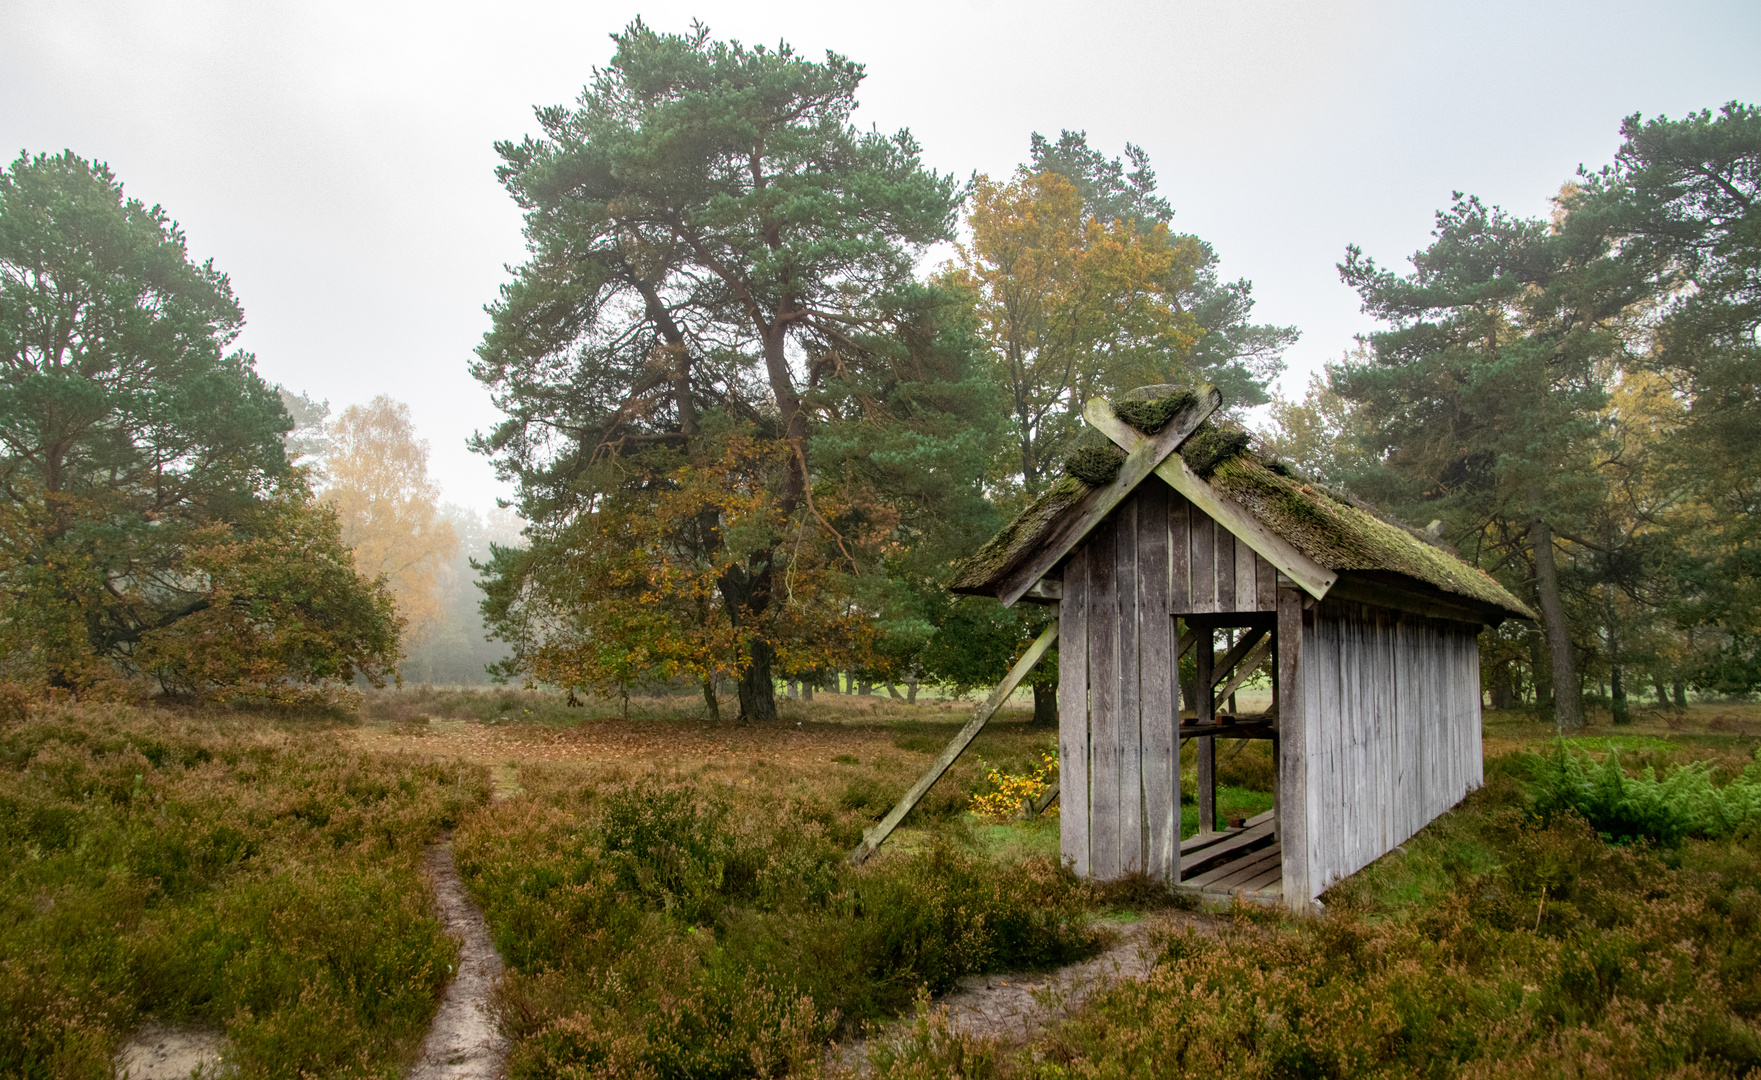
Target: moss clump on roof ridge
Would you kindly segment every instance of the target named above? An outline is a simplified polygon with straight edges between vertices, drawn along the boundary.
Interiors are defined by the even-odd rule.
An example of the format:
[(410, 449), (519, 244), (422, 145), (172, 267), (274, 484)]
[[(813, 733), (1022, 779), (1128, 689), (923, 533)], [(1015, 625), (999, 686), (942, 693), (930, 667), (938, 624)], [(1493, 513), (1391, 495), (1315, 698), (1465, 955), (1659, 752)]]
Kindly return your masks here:
[(1091, 490), (1090, 486), (1074, 476), (1065, 476), (1053, 484), (984, 545), (957, 565), (947, 584), (950, 590), (978, 590), (992, 584), (1016, 564), (1027, 550), (1042, 540), (1048, 528)]
[(1332, 570), (1390, 571), (1428, 583), (1442, 590), (1533, 618), (1532, 612), (1490, 576), (1413, 534), (1409, 529), (1332, 492), (1278, 474), (1251, 456), (1238, 456), (1219, 465), (1211, 482), (1220, 492), (1242, 504), (1266, 524), (1318, 562)]
[[(1150, 398), (1137, 398), (1129, 394), (1113, 404), (1114, 413), (1144, 435), (1158, 434), (1173, 418), (1193, 404), (1197, 396), (1192, 390), (1178, 390), (1172, 393)], [(1165, 388), (1141, 388), (1147, 390), (1157, 390)]]
[(1206, 421), (1178, 449), (1188, 468), (1201, 478), (1208, 480), (1221, 464), (1240, 456), (1250, 448), (1251, 437), (1246, 431), (1214, 424)]
[(1126, 458), (1126, 454), (1111, 442), (1080, 444), (1066, 456), (1062, 464), (1062, 470), (1065, 475), (1079, 479), (1091, 487), (1101, 487), (1111, 483), (1117, 476)]

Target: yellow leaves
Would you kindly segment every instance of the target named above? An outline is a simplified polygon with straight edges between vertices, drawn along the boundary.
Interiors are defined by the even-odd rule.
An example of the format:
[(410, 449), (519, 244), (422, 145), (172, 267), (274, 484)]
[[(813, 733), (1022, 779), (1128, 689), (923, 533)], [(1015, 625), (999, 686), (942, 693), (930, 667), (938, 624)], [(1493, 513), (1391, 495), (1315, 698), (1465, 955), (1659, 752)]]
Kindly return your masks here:
[(1029, 773), (1017, 775), (1004, 773), (995, 768), (988, 770), (987, 781), (993, 790), (973, 795), (970, 807), (972, 812), (982, 819), (995, 823), (1004, 823), (1016, 817), (1025, 804), (1038, 799), (1056, 782), (1059, 767), (1058, 752), (1054, 749), (1040, 753), (1040, 764)]
[(1039, 472), (1035, 443), (1042, 418), (1096, 393), (1176, 380), (1199, 337), (1196, 319), (1175, 301), (1180, 290), (1191, 285), (1206, 253), (1193, 237), (1174, 237), (1163, 223), (1146, 228), (1131, 220), (1102, 220), (1088, 216), (1077, 188), (1061, 175), (1022, 168), (1005, 184), (981, 176), (975, 185), (968, 221), (972, 234), (948, 269), (950, 279), (971, 291), (1002, 383), (1012, 396), (1011, 413), (1022, 427), (1024, 473)]
[(330, 448), (321, 472), (326, 483), (321, 499), (335, 509), (343, 540), (355, 553), (355, 569), (369, 581), (384, 573), (408, 626), (407, 639), (420, 640), (445, 620), (437, 578), (443, 565), (458, 552), (459, 540), (437, 506), (440, 490), (428, 477), (428, 444), (417, 438), (409, 407), (382, 394), (364, 405), (351, 405), (329, 426)]

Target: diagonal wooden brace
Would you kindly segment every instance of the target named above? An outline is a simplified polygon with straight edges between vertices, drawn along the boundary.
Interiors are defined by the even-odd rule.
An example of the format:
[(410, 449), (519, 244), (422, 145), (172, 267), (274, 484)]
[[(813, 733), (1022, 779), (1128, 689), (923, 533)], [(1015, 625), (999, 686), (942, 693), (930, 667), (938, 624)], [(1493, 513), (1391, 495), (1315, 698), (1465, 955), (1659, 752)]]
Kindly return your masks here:
[(853, 849), (849, 857), (850, 865), (861, 865), (884, 841), (975, 738), (996, 711), (1009, 697), (1058, 638), (1058, 621), (1054, 618), (976, 711), (973, 718), (953, 739), (928, 769), (879, 823), (864, 832), (863, 840)]

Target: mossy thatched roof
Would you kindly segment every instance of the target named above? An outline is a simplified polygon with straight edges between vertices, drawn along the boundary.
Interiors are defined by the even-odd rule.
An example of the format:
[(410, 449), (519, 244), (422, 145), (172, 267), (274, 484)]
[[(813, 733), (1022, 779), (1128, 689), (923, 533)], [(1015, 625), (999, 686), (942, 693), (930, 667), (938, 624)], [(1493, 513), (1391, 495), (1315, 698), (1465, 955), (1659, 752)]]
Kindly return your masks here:
[(1274, 470), (1255, 453), (1243, 453), (1217, 464), (1209, 480), (1213, 489), (1249, 510), (1259, 520), (1318, 563), (1337, 572), (1376, 572), (1397, 574), (1520, 617), (1534, 618), (1534, 612), (1489, 575), (1362, 503)]
[[(1249, 449), (1241, 433), (1219, 428), (1207, 436), (1202, 428), (1179, 451), (1190, 468), (1205, 475), (1215, 490), (1239, 504), (1319, 564), (1337, 572), (1389, 573), (1412, 579), (1442, 591), (1525, 618), (1534, 618), (1532, 611), (1487, 574), (1358, 501), (1289, 475)], [(1085, 496), (1092, 486), (1076, 475), (1065, 475), (1019, 514), (1014, 521), (956, 567), (947, 587), (955, 592), (990, 595), (1003, 577), (1023, 560)]]

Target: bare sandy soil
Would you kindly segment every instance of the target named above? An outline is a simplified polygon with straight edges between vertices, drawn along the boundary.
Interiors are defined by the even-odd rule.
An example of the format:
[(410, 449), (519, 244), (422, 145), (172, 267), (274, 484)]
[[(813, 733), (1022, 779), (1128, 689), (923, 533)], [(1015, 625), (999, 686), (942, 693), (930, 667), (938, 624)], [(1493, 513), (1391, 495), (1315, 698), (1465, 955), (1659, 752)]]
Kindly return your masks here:
[(116, 1075), (119, 1080), (190, 1080), (191, 1076), (216, 1077), (225, 1076), (223, 1057), (225, 1043), (223, 1035), (217, 1031), (174, 1029), (151, 1023), (138, 1031), (119, 1051), (116, 1058)]
[(409, 1080), (493, 1080), (503, 1075), (508, 1043), (498, 1030), (488, 1005), (490, 992), (504, 968), (479, 908), (471, 901), (455, 867), (449, 842), (430, 846), (425, 859), (440, 913), (450, 933), (461, 941), (457, 974), (449, 985), (414, 1067), (408, 1075)]

